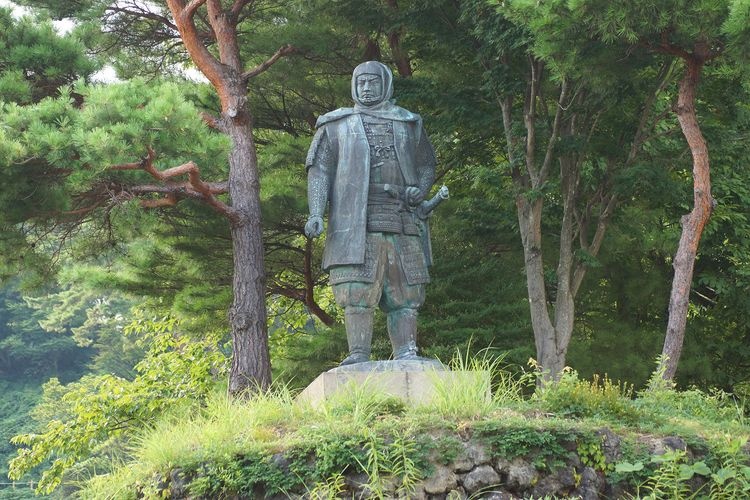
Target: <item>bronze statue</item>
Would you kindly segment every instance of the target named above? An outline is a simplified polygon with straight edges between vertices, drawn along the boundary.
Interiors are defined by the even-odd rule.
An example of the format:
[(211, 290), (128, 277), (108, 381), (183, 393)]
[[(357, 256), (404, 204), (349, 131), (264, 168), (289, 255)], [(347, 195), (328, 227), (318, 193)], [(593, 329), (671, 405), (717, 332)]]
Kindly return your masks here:
[(433, 200), (423, 201), (434, 181), (436, 163), (433, 148), (423, 128), (421, 117), (391, 102), (393, 90), (391, 71), (381, 62), (369, 61), (358, 65), (353, 72), (351, 90), (355, 105), (351, 108), (341, 108), (321, 116), (306, 160), (310, 216), (305, 228), (306, 235), (312, 239), (322, 234), (324, 210), (329, 206), (329, 219), (322, 267), (328, 270), (336, 301), (344, 310), (349, 354), (340, 365), (369, 361), (370, 357), (374, 309), (378, 305), (387, 315), (387, 326), (395, 360), (417, 360), (416, 331), (417, 311), (425, 300), (425, 285), (430, 280), (428, 270), (432, 263), (427, 214), (448, 194), (445, 187)]

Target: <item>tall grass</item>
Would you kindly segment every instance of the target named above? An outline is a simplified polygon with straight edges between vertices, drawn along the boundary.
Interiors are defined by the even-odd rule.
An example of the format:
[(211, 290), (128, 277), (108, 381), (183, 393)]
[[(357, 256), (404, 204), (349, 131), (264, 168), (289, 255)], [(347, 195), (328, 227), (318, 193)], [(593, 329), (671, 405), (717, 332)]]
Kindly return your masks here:
[(435, 372), (432, 378), (434, 396), (426, 406), (427, 411), (433, 411), (446, 418), (473, 419), (485, 417), (502, 408), (521, 402), (528, 387), (533, 384), (533, 374), (524, 373), (519, 376), (511, 372), (504, 364), (504, 355), (494, 355), (490, 349), (483, 350), (476, 356), (471, 356), (468, 347), (466, 353), (458, 349), (448, 364), (451, 372)]
[(293, 395), (285, 385), (254, 395), (251, 400), (229, 399), (223, 394), (216, 394), (208, 400), (206, 407), (199, 411), (183, 410), (170, 414), (136, 439), (133, 448), (133, 455), (137, 462), (153, 470), (168, 469), (178, 464), (189, 465), (219, 456), (227, 456), (275, 440), (277, 436), (275, 429), (298, 419), (298, 408), (293, 403)]

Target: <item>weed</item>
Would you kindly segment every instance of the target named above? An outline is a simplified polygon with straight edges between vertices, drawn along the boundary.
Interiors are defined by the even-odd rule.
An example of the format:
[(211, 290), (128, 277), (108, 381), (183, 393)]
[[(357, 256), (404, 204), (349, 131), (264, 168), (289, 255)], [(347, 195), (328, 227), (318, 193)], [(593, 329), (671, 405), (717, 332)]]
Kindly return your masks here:
[(536, 391), (535, 396), (545, 410), (564, 417), (588, 418), (597, 417), (633, 424), (641, 421), (641, 413), (632, 401), (633, 387), (625, 383), (614, 382), (605, 375), (603, 379), (595, 374), (591, 382), (580, 380), (575, 370), (566, 369), (558, 381), (549, 383)]
[(311, 490), (307, 490), (308, 496), (311, 500), (333, 500), (339, 498), (339, 495), (346, 490), (346, 485), (345, 478), (342, 473), (336, 473), (324, 481), (317, 482)]
[(434, 451), (436, 458), (443, 466), (453, 462), (458, 456), (462, 449), (461, 441), (454, 436), (442, 436), (434, 441), (431, 445), (431, 449)]
[(377, 418), (386, 415), (403, 415), (406, 410), (405, 403), (399, 398), (386, 394), (374, 384), (366, 380), (363, 384), (352, 381), (320, 405), (316, 411), (310, 412), (310, 416), (314, 417), (317, 424), (335, 428), (340, 427), (343, 418), (365, 428)]
[(747, 438), (737, 438), (727, 437), (725, 441), (717, 451), (720, 468), (710, 475), (711, 479), (710, 498), (718, 500), (741, 498), (748, 498), (750, 494), (750, 468), (747, 464), (747, 455), (742, 451), (747, 442)]
[(504, 427), (494, 422), (483, 422), (475, 425), (475, 429), (478, 433), (481, 440), (489, 446), (493, 458), (499, 458), (512, 459), (516, 457), (528, 457), (533, 458), (535, 466), (539, 469), (554, 469), (557, 465), (561, 465), (570, 453), (564, 444), (574, 442), (576, 437), (573, 433), (540, 429), (533, 427)]
[[(650, 500), (663, 499), (691, 499), (696, 497), (702, 488), (692, 493), (689, 482), (696, 474), (706, 476), (711, 472), (704, 462), (687, 463), (687, 453), (682, 450), (670, 450), (661, 455), (651, 457), (651, 463), (657, 467), (646, 480), (637, 486), (637, 497)], [(617, 464), (616, 469), (619, 473), (638, 472), (644, 469), (644, 465), (641, 461), (634, 464), (624, 462)]]
[(411, 498), (419, 481), (424, 476), (418, 465), (418, 460), (419, 450), (417, 444), (408, 436), (404, 435), (400, 435), (395, 437), (389, 448), (389, 458), (388, 473), (392, 476), (398, 479), (400, 483), (396, 491), (398, 497)]
[(577, 442), (576, 450), (581, 462), (585, 465), (593, 468), (598, 471), (607, 472), (614, 469), (614, 464), (607, 463), (602, 444), (602, 438), (598, 436), (594, 437), (581, 437)]
[(364, 447), (366, 459), (364, 461), (356, 460), (369, 477), (368, 482), (365, 487), (368, 492), (368, 497), (381, 499), (391, 498), (393, 493), (399, 498), (410, 498), (413, 494), (420, 479), (424, 477), (422, 469), (418, 466), (420, 449), (410, 436), (405, 435), (396, 435), (390, 442), (373, 432), (369, 432)]
[(522, 402), (524, 392), (533, 382), (533, 374), (524, 374), (519, 377), (503, 366), (504, 354), (495, 355), (491, 349), (484, 349), (476, 356), (470, 356), (470, 343), (466, 351), (457, 350), (448, 365), (452, 372), (440, 372), (440, 376), (436, 375), (433, 380), (435, 394), (429, 406), (429, 411), (435, 411), (443, 416), (457, 418), (479, 418), (488, 415), (500, 406)]

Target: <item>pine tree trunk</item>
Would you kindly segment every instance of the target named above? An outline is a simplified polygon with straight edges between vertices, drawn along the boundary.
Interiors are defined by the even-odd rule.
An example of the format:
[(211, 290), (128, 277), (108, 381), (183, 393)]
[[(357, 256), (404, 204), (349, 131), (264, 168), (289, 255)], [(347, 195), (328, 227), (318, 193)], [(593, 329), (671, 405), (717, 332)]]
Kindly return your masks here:
[[(207, 1), (166, 0), (181, 38), (192, 60), (213, 86), (221, 102), (222, 114), (218, 127), (229, 136), (232, 144), (229, 160), (229, 192), (231, 200), (231, 211), (229, 215), (233, 248), (233, 302), (229, 312), (229, 318), (233, 343), (233, 356), (227, 392), (232, 396), (269, 388), (271, 375), (267, 333), (267, 315), (265, 301), (265, 276), (260, 203), (260, 182), (253, 133), (252, 117), (247, 104), (247, 81), (249, 74), (244, 73), (237, 35), (238, 12), (233, 7), (243, 8), (242, 2), (235, 3), (231, 9), (225, 11), (221, 2)], [(197, 9), (206, 5), (206, 19), (212, 30), (218, 55), (208, 49), (194, 21)], [(272, 58), (258, 68), (261, 72), (276, 60)]]
[(265, 301), (265, 285), (264, 252), (260, 214), (260, 184), (255, 144), (253, 140), (251, 119), (247, 109), (241, 108), (237, 116), (229, 120), (228, 132), (233, 144), (230, 156), (229, 188), (232, 204), (238, 215), (231, 228), (234, 272), (233, 283), (233, 302), (229, 314), (233, 344), (233, 355), (228, 389), (229, 395), (238, 396), (245, 392), (268, 389), (271, 382), (270, 360), (267, 333), (267, 317)]
[(713, 209), (713, 200), (710, 189), (710, 177), (708, 149), (697, 120), (695, 109), (696, 90), (704, 60), (694, 57), (686, 59), (686, 73), (679, 86), (679, 92), (676, 112), (679, 123), (690, 148), (693, 160), (694, 200), (693, 210), (681, 218), (682, 232), (673, 264), (674, 275), (670, 297), (669, 312), (665, 341), (662, 354), (665, 358), (662, 365), (664, 379), (671, 380), (675, 376), (684, 340), (689, 299), (695, 260), (701, 235)]
[[(399, 76), (406, 78), (412, 77), (413, 73), (409, 56), (403, 49), (401, 45), (401, 41), (403, 32), (403, 27), (394, 27), (387, 35), (388, 43), (391, 51), (391, 55), (397, 68)], [(393, 12), (397, 13), (399, 9), (397, 0), (386, 0), (386, 3)]]

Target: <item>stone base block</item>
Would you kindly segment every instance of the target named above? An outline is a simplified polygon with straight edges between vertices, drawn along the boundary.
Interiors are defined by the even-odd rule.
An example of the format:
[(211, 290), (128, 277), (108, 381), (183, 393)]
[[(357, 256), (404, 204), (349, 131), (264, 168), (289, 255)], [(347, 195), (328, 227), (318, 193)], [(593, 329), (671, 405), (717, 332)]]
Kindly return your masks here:
[(486, 387), (486, 397), (490, 399), (490, 373), (486, 371), (451, 371), (439, 362), (430, 360), (417, 360), (413, 361), (375, 361), (338, 367), (321, 374), (298, 396), (298, 400), (317, 406), (334, 395), (368, 389), (399, 398), (411, 405), (427, 404), (441, 391), (459, 391), (468, 384), (481, 384)]

